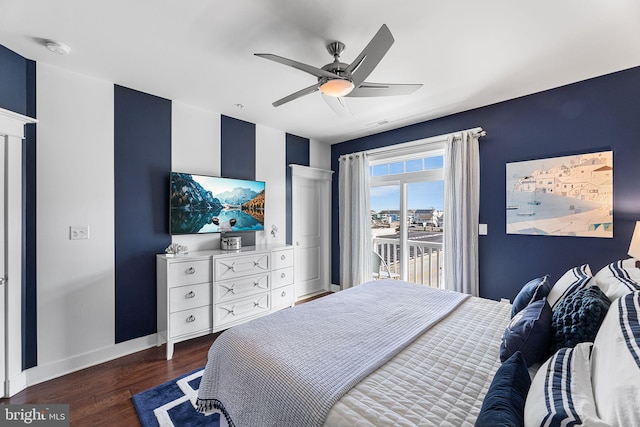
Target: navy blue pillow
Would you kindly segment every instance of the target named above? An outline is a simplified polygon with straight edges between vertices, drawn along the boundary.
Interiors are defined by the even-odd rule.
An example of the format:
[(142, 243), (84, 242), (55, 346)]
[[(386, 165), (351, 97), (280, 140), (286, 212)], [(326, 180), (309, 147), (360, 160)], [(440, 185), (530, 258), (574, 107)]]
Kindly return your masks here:
[(524, 408), (531, 381), (526, 362), (523, 357), (521, 352), (517, 351), (501, 365), (494, 377), (483, 402), (480, 413), (475, 423), (475, 427), (491, 427), (502, 426), (517, 427), (524, 426)]
[(551, 287), (547, 276), (534, 279), (525, 284), (514, 299), (512, 306), (511, 317), (513, 317), (531, 303), (540, 300), (549, 294)]
[(528, 366), (543, 361), (548, 355), (551, 331), (552, 312), (551, 308), (547, 302), (546, 298), (532, 303), (514, 316), (503, 334), (500, 351), (500, 358), (503, 363), (517, 351), (521, 351), (524, 358)]
[(610, 300), (598, 286), (592, 286), (574, 292), (563, 298), (553, 312), (552, 319), (552, 330), (550, 352), (554, 353), (558, 350), (565, 347), (571, 348), (582, 342), (593, 342), (600, 326), (611, 304)]

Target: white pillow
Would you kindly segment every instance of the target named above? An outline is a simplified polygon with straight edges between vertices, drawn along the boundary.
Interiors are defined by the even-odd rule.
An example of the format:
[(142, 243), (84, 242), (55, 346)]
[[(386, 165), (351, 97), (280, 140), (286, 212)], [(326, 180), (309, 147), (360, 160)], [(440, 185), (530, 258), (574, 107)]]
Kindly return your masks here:
[(553, 310), (557, 307), (558, 303), (566, 296), (573, 292), (587, 287), (591, 285), (592, 273), (588, 264), (584, 264), (584, 265), (570, 269), (553, 285), (547, 297), (547, 301)]
[(631, 292), (640, 290), (640, 269), (636, 267), (636, 260), (632, 258), (629, 259), (617, 261), (606, 266), (597, 273), (595, 277), (597, 285), (608, 297), (612, 301)]
[(596, 406), (600, 417), (612, 425), (627, 426), (640, 426), (640, 406), (639, 402), (640, 390), (640, 325), (639, 321), (640, 301), (640, 292), (633, 292), (622, 297), (613, 302), (599, 330), (594, 343), (591, 363), (592, 371), (592, 381)]
[(543, 364), (537, 372), (533, 380), (526, 400), (524, 416), (525, 420), (525, 426), (558, 426), (563, 425), (610, 426), (598, 417), (591, 387), (590, 354), (592, 343), (580, 343), (572, 348), (562, 348)]

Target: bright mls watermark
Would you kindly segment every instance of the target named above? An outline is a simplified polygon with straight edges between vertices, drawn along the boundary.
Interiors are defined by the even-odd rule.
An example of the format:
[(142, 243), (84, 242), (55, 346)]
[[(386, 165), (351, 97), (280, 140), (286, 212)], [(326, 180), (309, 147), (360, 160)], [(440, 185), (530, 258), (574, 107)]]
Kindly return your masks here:
[(5, 405), (0, 405), (0, 427), (19, 426), (58, 427), (69, 427), (69, 404), (7, 404)]

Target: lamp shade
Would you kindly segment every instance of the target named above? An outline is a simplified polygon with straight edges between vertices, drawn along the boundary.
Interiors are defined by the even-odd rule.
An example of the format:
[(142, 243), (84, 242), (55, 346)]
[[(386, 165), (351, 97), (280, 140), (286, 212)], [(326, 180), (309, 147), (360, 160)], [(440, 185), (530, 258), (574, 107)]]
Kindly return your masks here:
[(634, 231), (629, 248), (628, 254), (632, 257), (640, 260), (640, 221), (637, 221), (635, 227)]
[(351, 92), (354, 88), (354, 84), (350, 80), (338, 79), (330, 79), (320, 86), (320, 91), (326, 95), (336, 97), (340, 97), (345, 96)]

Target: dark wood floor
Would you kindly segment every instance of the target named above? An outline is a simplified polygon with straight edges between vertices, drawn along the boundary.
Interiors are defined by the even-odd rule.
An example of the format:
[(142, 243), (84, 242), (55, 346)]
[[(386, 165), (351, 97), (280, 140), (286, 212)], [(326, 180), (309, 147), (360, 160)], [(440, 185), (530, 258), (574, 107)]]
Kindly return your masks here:
[(211, 334), (206, 336), (175, 344), (173, 359), (167, 362), (165, 345), (148, 349), (32, 386), (8, 399), (0, 399), (0, 403), (23, 404), (70, 404), (70, 426), (140, 426), (139, 421), (131, 400), (132, 396), (205, 365), (207, 353), (212, 343), (219, 334)]
[(22, 404), (27, 403), (61, 403), (70, 405), (70, 426), (140, 426), (138, 418), (130, 398), (134, 395), (203, 366), (206, 362), (207, 351), (218, 334), (214, 334), (175, 344), (173, 360), (166, 361), (166, 345), (148, 349), (39, 384), (32, 386), (8, 399), (2, 399), (0, 403)]

